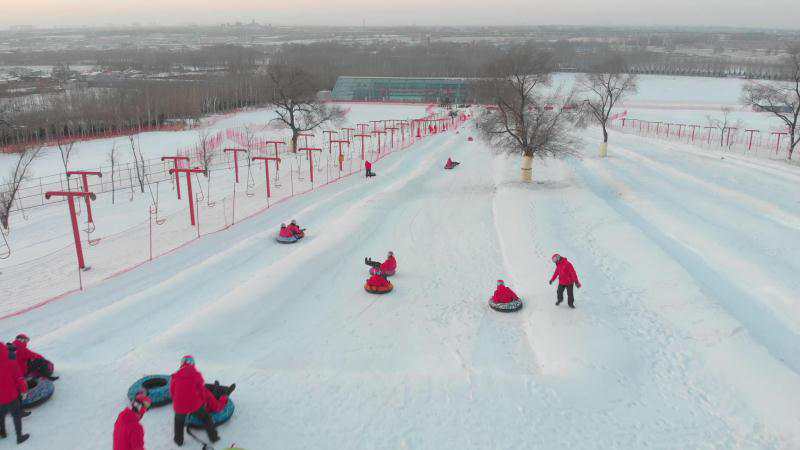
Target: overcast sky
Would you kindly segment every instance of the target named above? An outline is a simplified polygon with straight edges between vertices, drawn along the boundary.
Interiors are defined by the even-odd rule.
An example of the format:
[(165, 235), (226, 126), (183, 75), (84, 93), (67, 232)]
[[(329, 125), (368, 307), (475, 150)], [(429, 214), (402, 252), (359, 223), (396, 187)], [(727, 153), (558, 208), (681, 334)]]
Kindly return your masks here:
[(800, 0), (498, 0), (394, 0), (109, 0), (0, 0), (0, 26), (27, 25), (56, 26), (120, 24), (138, 23), (149, 24), (213, 23), (254, 20), (265, 23), (295, 25), (361, 25), (363, 19), (369, 25), (529, 25), (552, 24), (581, 25), (696, 25), (800, 28)]

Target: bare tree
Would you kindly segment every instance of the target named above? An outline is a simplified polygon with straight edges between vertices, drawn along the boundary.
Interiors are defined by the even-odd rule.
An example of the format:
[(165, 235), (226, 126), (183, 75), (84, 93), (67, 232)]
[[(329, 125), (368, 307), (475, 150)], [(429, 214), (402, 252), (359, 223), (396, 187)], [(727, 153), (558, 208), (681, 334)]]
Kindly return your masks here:
[(207, 201), (210, 202), (212, 172), (211, 168), (214, 159), (217, 154), (217, 150), (213, 145), (211, 136), (209, 130), (205, 129), (198, 130), (199, 139), (197, 156), (199, 160), (200, 165), (204, 171), (204, 174), (207, 179)]
[(129, 135), (128, 137), (131, 149), (132, 159), (133, 159), (135, 175), (139, 185), (141, 193), (145, 193), (145, 187), (147, 175), (144, 159), (140, 148), (137, 148), (134, 135)]
[[(732, 109), (728, 107), (722, 107), (720, 116), (707, 116), (706, 119), (709, 127), (720, 131), (719, 145), (721, 147), (725, 146), (726, 136), (733, 130), (741, 127), (741, 120), (734, 120), (731, 116)], [(732, 145), (732, 142), (728, 141), (728, 146)]]
[(29, 170), (31, 163), (36, 159), (42, 146), (37, 146), (26, 150), (17, 154), (17, 160), (11, 167), (8, 173), (0, 182), (0, 222), (1, 232), (7, 232), (10, 228), (10, 210), (22, 184), (29, 177)]
[(576, 141), (571, 132), (575, 111), (567, 106), (573, 103), (575, 97), (571, 94), (562, 95), (560, 88), (549, 94), (543, 93), (542, 88), (550, 84), (551, 55), (541, 52), (534, 52), (527, 48), (522, 47), (511, 50), (506, 56), (499, 59), (486, 70), (486, 78), (476, 86), (480, 91), (480, 96), (493, 102), (497, 107), (485, 110), (477, 117), (477, 125), (481, 132), (498, 150), (522, 155), (521, 178), (525, 183), (532, 180), (532, 157), (562, 156), (573, 153)]
[(112, 204), (115, 204), (115, 187), (116, 167), (119, 161), (119, 156), (116, 145), (116, 141), (114, 141), (110, 150), (107, 156), (107, 160), (109, 163), (111, 168), (112, 200)]
[(344, 117), (344, 111), (340, 108), (323, 103), (317, 98), (317, 94), (321, 87), (320, 83), (312, 74), (297, 66), (285, 65), (271, 65), (268, 70), (268, 75), (273, 85), (273, 94), (269, 102), (274, 108), (277, 116), (274, 120), (282, 123), (290, 129), (292, 133), (290, 148), (292, 152), (297, 152), (297, 141), (301, 133), (312, 131), (326, 123), (330, 123), (338, 126)]
[(69, 170), (69, 161), (73, 147), (75, 142), (61, 139), (57, 139), (57, 146), (59, 150), (65, 173)]
[(782, 121), (790, 138), (789, 142), (788, 159), (792, 158), (793, 152), (800, 142), (800, 128), (798, 130), (800, 114), (800, 44), (789, 49), (785, 64), (788, 81), (760, 82), (751, 82), (743, 87), (742, 98), (743, 103), (759, 111), (765, 111)]
[(637, 89), (637, 77), (633, 74), (625, 73), (627, 69), (624, 59), (619, 55), (613, 55), (596, 66), (592, 72), (579, 76), (578, 84), (583, 91), (590, 96), (583, 103), (585, 113), (589, 114), (593, 120), (600, 125), (603, 133), (603, 142), (600, 148), (600, 156), (604, 158), (607, 154), (608, 133), (607, 128), (613, 109), (620, 100), (630, 93), (635, 93)]

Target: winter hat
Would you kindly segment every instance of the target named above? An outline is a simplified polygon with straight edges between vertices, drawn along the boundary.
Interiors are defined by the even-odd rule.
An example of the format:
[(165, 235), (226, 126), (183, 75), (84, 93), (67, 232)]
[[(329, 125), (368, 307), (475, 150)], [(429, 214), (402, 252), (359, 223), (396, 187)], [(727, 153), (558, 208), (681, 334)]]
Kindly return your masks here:
[(30, 340), (28, 336), (26, 334), (22, 333), (21, 333), (16, 336), (16, 339), (22, 341), (27, 342)]
[(551, 260), (555, 263), (557, 263), (562, 257), (558, 253), (554, 253), (551, 258)]
[(193, 356), (189, 355), (186, 355), (182, 357), (181, 361), (181, 365), (195, 365), (195, 362)]
[(140, 414), (140, 416), (145, 414), (144, 413), (148, 410), (152, 403), (152, 400), (144, 393), (141, 392), (136, 395), (134, 399), (131, 403), (131, 409)]
[(280, 227), (283, 228), (287, 227), (286, 226), (286, 225), (285, 223), (281, 223)]
[(290, 223), (293, 225), (296, 225), (296, 220), (292, 219)]
[(504, 285), (504, 280), (500, 279), (498, 280), (497, 281), (497, 285)]
[(390, 256), (394, 256), (394, 255), (393, 251), (389, 251), (388, 254)]

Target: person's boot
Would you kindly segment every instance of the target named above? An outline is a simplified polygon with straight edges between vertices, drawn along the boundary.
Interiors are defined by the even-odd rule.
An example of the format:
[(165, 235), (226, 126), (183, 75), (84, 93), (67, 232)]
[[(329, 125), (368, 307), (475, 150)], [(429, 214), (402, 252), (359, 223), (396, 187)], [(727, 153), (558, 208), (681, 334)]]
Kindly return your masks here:
[(235, 382), (228, 387), (226, 395), (230, 396), (233, 391), (235, 390), (236, 386)]
[(17, 444), (21, 444), (30, 438), (30, 435), (28, 434), (23, 434), (18, 436), (17, 437)]
[(59, 379), (59, 376), (46, 376), (47, 379), (51, 381), (55, 381)]
[(557, 299), (556, 303), (555, 304), (556, 306), (560, 305), (563, 301), (563, 299)]
[(27, 417), (31, 415), (31, 411), (21, 411), (20, 415), (22, 418)]
[(574, 304), (569, 304), (569, 306), (568, 304), (569, 308), (575, 309), (575, 308)]

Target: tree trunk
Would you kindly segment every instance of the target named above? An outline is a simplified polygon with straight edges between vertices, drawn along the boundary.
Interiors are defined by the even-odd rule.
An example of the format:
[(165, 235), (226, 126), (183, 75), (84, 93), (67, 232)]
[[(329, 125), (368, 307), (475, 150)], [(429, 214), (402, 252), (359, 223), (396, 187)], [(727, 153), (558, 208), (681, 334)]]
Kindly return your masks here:
[(297, 153), (297, 142), (299, 137), (297, 133), (293, 131), (292, 137), (290, 142), (289, 151), (292, 153)]
[(522, 158), (521, 171), (521, 181), (525, 183), (532, 183), (532, 171), (533, 153), (526, 151)]

